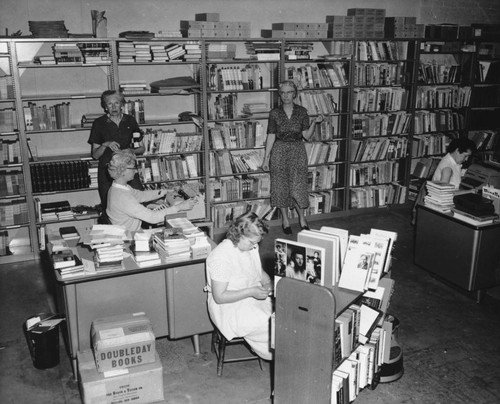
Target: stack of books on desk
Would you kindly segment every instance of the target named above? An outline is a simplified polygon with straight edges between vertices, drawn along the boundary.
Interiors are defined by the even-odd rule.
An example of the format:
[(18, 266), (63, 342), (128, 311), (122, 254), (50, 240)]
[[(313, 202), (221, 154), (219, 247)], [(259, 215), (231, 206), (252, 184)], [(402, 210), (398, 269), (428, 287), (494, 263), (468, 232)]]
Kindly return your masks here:
[(455, 193), (455, 187), (450, 184), (430, 181), (426, 181), (426, 186), (427, 194), (424, 199), (424, 205), (436, 210), (443, 212), (450, 212), (452, 207), (454, 206), (453, 198)]
[(146, 267), (156, 265), (158, 265), (162, 263), (160, 256), (153, 246), (150, 241), (150, 237), (149, 233), (143, 232), (136, 232), (134, 235), (134, 239), (131, 245), (130, 249), (133, 255), (133, 257), (139, 267)]
[(107, 243), (103, 243), (103, 245), (95, 245), (93, 247), (95, 251), (94, 258), (95, 267), (97, 272), (105, 270), (116, 270), (123, 269), (123, 244), (105, 245)]
[(82, 262), (78, 256), (70, 249), (63, 249), (65, 250), (52, 251), (51, 256), (54, 268), (58, 271), (62, 279), (66, 279), (75, 276), (79, 276), (84, 274), (84, 266)]
[(106, 225), (94, 225), (90, 233), (83, 238), (82, 242), (90, 246), (90, 248), (94, 250), (94, 261), (96, 272), (118, 270), (123, 269), (123, 259), (124, 241), (126, 238), (126, 232), (124, 228), (120, 226)]
[(191, 244), (188, 238), (181, 233), (174, 231), (169, 232), (167, 228), (165, 231), (156, 233), (153, 236), (153, 244), (154, 248), (165, 262), (169, 263), (187, 260), (191, 258)]
[(460, 210), (456, 208), (452, 208), (453, 216), (460, 220), (470, 224), (479, 225), (491, 224), (492, 223), (499, 218), (499, 214), (492, 214), (476, 215)]

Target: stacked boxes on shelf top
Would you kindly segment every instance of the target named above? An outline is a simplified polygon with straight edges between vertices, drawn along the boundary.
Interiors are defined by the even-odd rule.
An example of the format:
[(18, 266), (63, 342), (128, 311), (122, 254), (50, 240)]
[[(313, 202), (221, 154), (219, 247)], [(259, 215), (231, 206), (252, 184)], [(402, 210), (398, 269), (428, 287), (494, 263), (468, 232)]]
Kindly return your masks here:
[(161, 401), (164, 399), (163, 388), (163, 366), (155, 348), (155, 339), (150, 321), (143, 312), (118, 315), (94, 320), (91, 327), (91, 333), (93, 356), (91, 351), (78, 352), (78, 370), (81, 393), (84, 404), (91, 403), (112, 403), (123, 402), (146, 403)]
[(347, 16), (353, 16), (354, 33), (354, 37), (359, 38), (384, 38), (384, 26), (386, 13), (386, 9), (366, 8), (351, 8), (347, 10)]
[(302, 39), (309, 39), (328, 38), (328, 23), (305, 23), (283, 22), (272, 23), (272, 30), (261, 30), (261, 36), (265, 38), (279, 38)]
[(326, 22), (328, 26), (328, 38), (350, 38), (354, 37), (354, 16), (349, 16), (334, 15), (330, 16), (326, 16)]
[(197, 38), (201, 37), (216, 38), (247, 38), (251, 36), (251, 23), (249, 22), (220, 21), (220, 17), (218, 13), (203, 13), (195, 15), (195, 20), (180, 20), (180, 29), (183, 37), (193, 37)]
[(455, 24), (430, 24), (425, 26), (425, 39), (451, 40), (455, 40), (458, 38), (459, 30), (459, 26)]
[(384, 28), (385, 32), (385, 36), (388, 38), (423, 38), (425, 33), (425, 24), (416, 24), (416, 17), (385, 17), (385, 24)]

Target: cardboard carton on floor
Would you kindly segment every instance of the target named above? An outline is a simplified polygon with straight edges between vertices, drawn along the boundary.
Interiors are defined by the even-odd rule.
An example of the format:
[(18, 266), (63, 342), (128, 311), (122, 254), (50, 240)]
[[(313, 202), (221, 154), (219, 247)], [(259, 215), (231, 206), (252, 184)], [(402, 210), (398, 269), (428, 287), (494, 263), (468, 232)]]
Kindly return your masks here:
[(78, 352), (78, 376), (83, 404), (119, 404), (132, 402), (136, 404), (150, 403), (164, 400), (163, 385), (163, 370), (161, 360), (155, 351), (155, 362), (130, 368), (117, 370), (104, 373), (99, 373), (96, 368), (92, 351), (88, 350), (82, 352)]
[(155, 338), (150, 321), (146, 316), (144, 312), (138, 312), (97, 319), (93, 321), (91, 329), (92, 346), (94, 351), (96, 367), (99, 372), (103, 372), (146, 364), (155, 361)]

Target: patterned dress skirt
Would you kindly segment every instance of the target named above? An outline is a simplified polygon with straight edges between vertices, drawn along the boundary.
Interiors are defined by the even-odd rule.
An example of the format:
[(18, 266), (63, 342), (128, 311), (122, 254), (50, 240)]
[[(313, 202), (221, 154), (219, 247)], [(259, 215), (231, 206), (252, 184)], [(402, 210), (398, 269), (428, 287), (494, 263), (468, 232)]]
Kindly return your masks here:
[(299, 208), (303, 209), (309, 206), (307, 178), (308, 174), (307, 163), (307, 156), (304, 144), (302, 141), (287, 142), (276, 140), (273, 146), (270, 158), (271, 199), (271, 205), (280, 208), (295, 207), (294, 200)]

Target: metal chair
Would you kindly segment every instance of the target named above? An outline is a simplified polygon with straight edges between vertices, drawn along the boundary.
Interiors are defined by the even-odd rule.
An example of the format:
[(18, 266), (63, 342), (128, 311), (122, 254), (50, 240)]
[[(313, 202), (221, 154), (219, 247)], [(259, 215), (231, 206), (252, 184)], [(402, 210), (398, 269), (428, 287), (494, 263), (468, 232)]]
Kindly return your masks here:
[[(244, 361), (258, 360), (261, 370), (263, 370), (262, 361), (260, 357), (254, 353), (250, 347), (243, 338), (233, 338), (232, 340), (228, 341), (218, 329), (214, 325), (214, 332), (213, 330), (212, 335), (211, 352), (216, 354), (217, 360), (217, 375), (222, 377), (223, 368), (225, 363), (239, 362)], [(245, 345), (251, 355), (238, 357), (226, 358), (226, 347), (233, 345)]]

